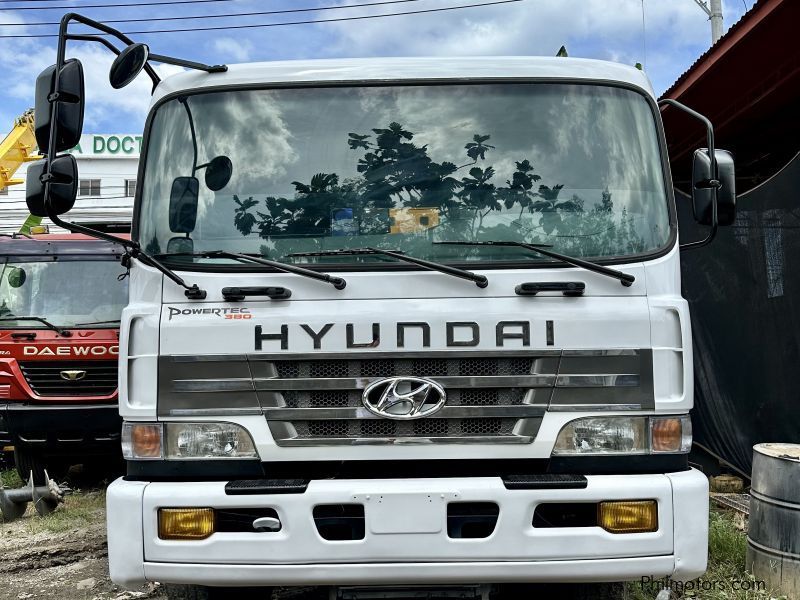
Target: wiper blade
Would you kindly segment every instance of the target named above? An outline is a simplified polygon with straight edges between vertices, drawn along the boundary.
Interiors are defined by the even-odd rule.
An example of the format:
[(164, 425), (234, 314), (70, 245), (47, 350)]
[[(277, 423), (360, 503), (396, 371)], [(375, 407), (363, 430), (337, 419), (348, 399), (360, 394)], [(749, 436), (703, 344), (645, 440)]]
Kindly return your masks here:
[(329, 283), (339, 290), (346, 288), (346, 281), (342, 278), (319, 272), (313, 270), (268, 259), (255, 255), (228, 252), (221, 250), (214, 250), (191, 253), (176, 253), (168, 255), (158, 255), (161, 256), (189, 256), (203, 258), (226, 258), (245, 263), (254, 263), (272, 267), (277, 270), (299, 275), (327, 283)]
[(177, 284), (185, 289), (185, 294), (188, 299), (201, 300), (206, 298), (207, 294), (205, 290), (201, 289), (195, 284), (189, 285), (178, 275), (155, 258), (137, 247), (131, 249), (127, 254), (123, 255), (122, 265), (126, 267), (130, 267), (130, 258), (137, 258), (141, 262), (149, 265), (155, 268)]
[(364, 248), (344, 249), (324, 251), (293, 253), (286, 256), (293, 257), (312, 257), (346, 255), (381, 255), (391, 257), (395, 259), (417, 265), (432, 270), (475, 282), (479, 288), (486, 288), (488, 285), (488, 277), (465, 270), (453, 267), (443, 264), (409, 256), (400, 251), (392, 250), (387, 250), (370, 247)]
[(19, 321), (35, 321), (40, 322), (50, 329), (65, 337), (71, 337), (72, 332), (62, 327), (53, 324), (42, 317), (32, 316), (15, 316), (13, 317), (4, 317), (0, 318), (0, 322)]
[(121, 319), (114, 319), (110, 320), (107, 320), (92, 322), (77, 323), (74, 325), (75, 327), (82, 326), (99, 325), (108, 324), (117, 324), (121, 323)]
[(510, 241), (440, 241), (433, 244), (450, 245), (475, 246), (497, 246), (516, 247), (523, 248), (560, 261), (575, 266), (613, 278), (618, 279), (623, 286), (630, 287), (635, 280), (635, 276), (587, 261), (545, 249), (550, 247), (548, 245), (532, 244)]

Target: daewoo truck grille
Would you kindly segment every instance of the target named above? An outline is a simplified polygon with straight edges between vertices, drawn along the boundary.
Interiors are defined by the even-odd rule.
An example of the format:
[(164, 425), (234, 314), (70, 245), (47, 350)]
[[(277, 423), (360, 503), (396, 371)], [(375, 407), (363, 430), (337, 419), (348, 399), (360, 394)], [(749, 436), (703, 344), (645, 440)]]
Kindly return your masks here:
[(27, 361), (18, 363), (32, 391), (39, 396), (109, 396), (117, 390), (117, 361)]
[[(608, 350), (524, 350), (412, 352), (380, 353), (374, 352), (322, 353), (308, 356), (272, 354), (224, 355), (176, 355), (159, 357), (158, 413), (164, 416), (263, 414), (277, 446), (321, 446), (367, 444), (525, 444), (533, 442), (546, 411), (624, 410), (646, 410), (654, 408), (652, 353), (649, 349), (612, 349)], [(408, 384), (408, 378), (423, 379), (438, 385), (436, 409), (421, 418), (406, 419), (394, 418), (377, 409), (372, 391), (398, 378)]]

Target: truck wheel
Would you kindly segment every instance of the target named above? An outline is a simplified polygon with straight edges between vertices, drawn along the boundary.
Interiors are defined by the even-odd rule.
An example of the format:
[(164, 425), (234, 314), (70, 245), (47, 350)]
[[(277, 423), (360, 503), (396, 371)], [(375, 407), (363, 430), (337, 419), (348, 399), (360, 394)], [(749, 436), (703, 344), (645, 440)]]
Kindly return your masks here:
[(225, 588), (209, 587), (193, 585), (186, 585), (166, 584), (164, 587), (168, 600), (208, 600), (232, 598), (239, 600), (251, 599), (268, 600), (272, 599), (272, 588)]
[(18, 446), (15, 446), (14, 453), (14, 459), (17, 472), (24, 482), (28, 481), (31, 472), (33, 472), (34, 481), (35, 485), (44, 485), (45, 481), (44, 473), (46, 466), (43, 456), (34, 450)]

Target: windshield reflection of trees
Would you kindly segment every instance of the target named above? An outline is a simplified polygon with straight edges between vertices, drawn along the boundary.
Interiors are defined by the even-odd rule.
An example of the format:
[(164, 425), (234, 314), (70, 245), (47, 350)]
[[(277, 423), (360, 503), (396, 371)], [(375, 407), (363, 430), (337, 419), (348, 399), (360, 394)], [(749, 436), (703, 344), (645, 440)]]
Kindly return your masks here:
[[(615, 212), (611, 193), (606, 188), (590, 210), (585, 209), (585, 200), (575, 193), (568, 199), (561, 199), (562, 184), (545, 185), (528, 159), (517, 161), (511, 179), (500, 186), (493, 182), (496, 170), (486, 162), (495, 146), (489, 144), (490, 135), (475, 135), (464, 147), (468, 162), (459, 166), (449, 161), (436, 162), (429, 156), (427, 145), (419, 146), (413, 143), (414, 134), (393, 121), (386, 129), (373, 129), (371, 134), (349, 133), (347, 143), (351, 150), (364, 152), (357, 162), (358, 176), (342, 180), (336, 173), (317, 173), (308, 184), (293, 180), (295, 194), (292, 198), (268, 196), (264, 202), (250, 197), (242, 199), (235, 194), (234, 225), (244, 237), (254, 233), (266, 240), (294, 237), (311, 238), (331, 235), (333, 213), (345, 207), (351, 209), (360, 235), (385, 234), (391, 230), (390, 208), (433, 208), (440, 217), (435, 236), (440, 239), (478, 240), (483, 239), (507, 240), (552, 244), (565, 253), (588, 256), (632, 254), (644, 251), (646, 245), (625, 208)], [(498, 215), (505, 209), (503, 222), (486, 218), (493, 214)], [(540, 217), (523, 219), (526, 212)], [(265, 244), (261, 253), (271, 252)], [(461, 249), (469, 254), (480, 251)]]

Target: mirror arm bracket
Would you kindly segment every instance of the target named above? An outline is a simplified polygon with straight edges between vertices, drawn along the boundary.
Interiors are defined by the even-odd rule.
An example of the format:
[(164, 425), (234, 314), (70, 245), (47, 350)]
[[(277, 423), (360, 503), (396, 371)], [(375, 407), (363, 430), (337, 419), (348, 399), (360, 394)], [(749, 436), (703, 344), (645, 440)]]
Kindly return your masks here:
[(711, 166), (712, 178), (706, 181), (698, 182), (702, 185), (692, 184), (702, 189), (712, 189), (712, 224), (708, 235), (702, 240), (681, 244), (679, 249), (683, 250), (699, 248), (708, 245), (716, 236), (718, 228), (718, 210), (717, 191), (721, 186), (716, 155), (713, 126), (710, 120), (702, 114), (671, 98), (663, 98), (657, 102), (658, 107), (673, 106), (694, 118), (701, 121), (706, 126), (707, 145)]

